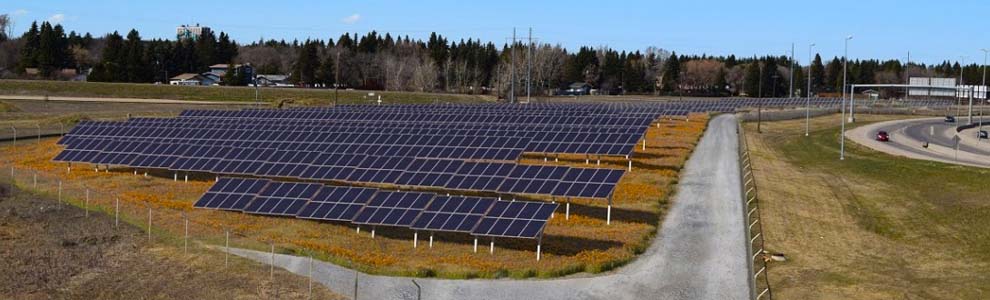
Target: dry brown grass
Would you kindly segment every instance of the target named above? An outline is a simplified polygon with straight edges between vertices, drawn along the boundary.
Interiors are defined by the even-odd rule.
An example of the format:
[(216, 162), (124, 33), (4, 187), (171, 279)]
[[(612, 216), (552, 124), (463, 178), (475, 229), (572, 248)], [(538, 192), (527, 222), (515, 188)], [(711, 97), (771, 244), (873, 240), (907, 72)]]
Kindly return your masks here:
[[(990, 207), (985, 193), (976, 191), (976, 178), (985, 178), (990, 173), (977, 170), (894, 157), (864, 148), (847, 141), (847, 160), (838, 162), (838, 115), (813, 119), (811, 137), (804, 137), (804, 120), (763, 122), (763, 134), (757, 134), (755, 122), (745, 124), (759, 191), (760, 204), (767, 248), (772, 251), (785, 253), (790, 260), (782, 263), (771, 263), (769, 272), (775, 299), (986, 299), (990, 294), (990, 260), (986, 254), (990, 241), (986, 228)], [(860, 115), (859, 124), (905, 117)]]
[[(376, 238), (371, 238), (366, 227), (359, 233), (349, 224), (257, 216), (239, 213), (192, 209), (192, 203), (210, 187), (213, 178), (191, 178), (190, 182), (172, 182), (172, 173), (161, 173), (146, 177), (133, 175), (131, 169), (113, 169), (108, 173), (93, 171), (92, 166), (77, 166), (67, 173), (65, 164), (49, 161), (60, 151), (51, 139), (0, 149), (0, 155), (12, 158), (19, 170), (37, 170), (44, 179), (66, 181), (66, 197), (82, 203), (83, 191), (77, 186), (88, 186), (101, 196), (92, 198), (92, 205), (112, 212), (113, 204), (109, 191), (119, 195), (125, 219), (135, 224), (146, 224), (149, 203), (154, 209), (154, 228), (160, 239), (182, 237), (182, 213), (191, 218), (190, 234), (196, 239), (217, 245), (223, 245), (223, 227), (234, 231), (232, 246), (268, 250), (267, 242), (274, 241), (279, 251), (312, 254), (318, 258), (371, 273), (382, 274), (460, 278), (485, 277), (554, 277), (580, 272), (602, 272), (626, 263), (644, 250), (655, 233), (677, 181), (679, 172), (707, 125), (708, 115), (694, 115), (689, 120), (667, 120), (647, 132), (647, 151), (636, 148), (632, 173), (627, 173), (619, 184), (614, 200), (612, 225), (605, 226), (605, 200), (572, 199), (571, 220), (564, 220), (562, 206), (547, 227), (543, 241), (544, 256), (540, 262), (535, 262), (536, 241), (526, 240), (497, 239), (494, 256), (487, 253), (487, 240), (479, 240), (479, 253), (473, 253), (471, 237), (465, 234), (436, 234), (433, 249), (426, 247), (427, 233), (420, 233), (420, 247), (412, 248), (412, 230), (377, 227)], [(562, 156), (556, 164), (551, 158), (547, 164), (585, 166), (584, 156)], [(626, 161), (621, 158), (602, 159), (602, 167), (626, 168)], [(527, 156), (522, 163), (543, 164), (543, 157)]]
[[(281, 270), (275, 273), (274, 282), (269, 280), (269, 269), (263, 265), (245, 259), (231, 258), (229, 265), (225, 267), (223, 253), (205, 249), (197, 243), (192, 244), (187, 253), (175, 244), (159, 241), (149, 245), (142, 229), (124, 224), (115, 228), (111, 216), (92, 214), (87, 217), (82, 210), (71, 206), (56, 206), (56, 199), (48, 199), (20, 191), (6, 192), (6, 182), (0, 185), (0, 239), (5, 247), (0, 247), (0, 298), (7, 299), (271, 299), (305, 299), (308, 295), (308, 279)], [(316, 284), (313, 289), (314, 299), (341, 299), (343, 298)]]

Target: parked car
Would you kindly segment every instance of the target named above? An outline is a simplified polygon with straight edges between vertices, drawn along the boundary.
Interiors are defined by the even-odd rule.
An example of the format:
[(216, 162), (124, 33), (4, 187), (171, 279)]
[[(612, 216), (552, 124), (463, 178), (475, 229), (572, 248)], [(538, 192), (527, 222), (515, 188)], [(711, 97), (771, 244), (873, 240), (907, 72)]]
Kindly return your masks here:
[(987, 133), (989, 132), (985, 130), (981, 130), (980, 132), (979, 130), (978, 137), (980, 139), (990, 139), (990, 134)]
[(944, 118), (944, 122), (949, 123), (955, 123), (956, 121), (955, 117), (953, 116), (947, 116)]
[(876, 136), (876, 140), (878, 141), (885, 142), (889, 141), (889, 136), (888, 132), (884, 131), (879, 131)]

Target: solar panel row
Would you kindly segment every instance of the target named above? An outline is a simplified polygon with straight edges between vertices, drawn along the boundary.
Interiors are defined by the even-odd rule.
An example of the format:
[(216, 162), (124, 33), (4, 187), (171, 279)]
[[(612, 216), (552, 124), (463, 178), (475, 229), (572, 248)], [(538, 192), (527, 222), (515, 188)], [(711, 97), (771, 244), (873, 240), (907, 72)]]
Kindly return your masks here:
[(303, 219), (334, 221), (346, 221), (359, 225), (406, 227), (416, 230), (459, 232), (483, 236), (496, 236), (522, 238), (537, 238), (558, 204), (552, 203), (517, 201), (501, 201), (493, 198), (437, 195), (432, 193), (416, 192), (388, 191), (369, 188), (334, 186), (309, 183), (269, 181), (264, 179), (251, 179), (222, 177), (193, 206), (199, 208), (238, 211), (251, 214), (278, 216), (292, 216)]
[[(606, 198), (611, 195), (624, 171), (609, 169), (590, 169), (554, 166), (530, 166), (505, 163), (467, 162), (459, 160), (427, 159), (403, 157), (344, 155), (307, 151), (285, 151), (261, 148), (241, 148), (221, 146), (200, 147), (192, 146), (185, 147), (145, 142), (125, 142), (108, 140), (78, 139), (78, 147), (67, 148), (53, 160), (59, 161), (92, 163), (126, 165), (151, 168), (156, 167), (179, 171), (301, 179), (306, 180), (339, 181), (357, 183), (376, 183), (462, 190), (569, 197)], [(105, 147), (118, 152), (105, 152), (90, 150)], [(600, 176), (581, 175), (594, 173)]]

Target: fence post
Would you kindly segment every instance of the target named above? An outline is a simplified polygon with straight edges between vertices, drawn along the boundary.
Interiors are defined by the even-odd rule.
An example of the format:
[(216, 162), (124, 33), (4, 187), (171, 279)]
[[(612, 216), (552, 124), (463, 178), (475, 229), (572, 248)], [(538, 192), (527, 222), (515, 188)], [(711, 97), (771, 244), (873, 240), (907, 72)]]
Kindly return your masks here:
[(225, 254), (224, 267), (227, 268), (229, 260), (229, 230), (225, 229), (224, 231), (225, 233)]
[(58, 182), (58, 204), (61, 209), (62, 203), (62, 182), (60, 179)]
[(119, 196), (117, 197), (115, 197), (115, 218), (114, 227), (117, 228), (119, 224)]
[(90, 190), (87, 188), (85, 191), (85, 200), (84, 209), (85, 217), (88, 218), (89, 214), (88, 205), (90, 198)]
[(148, 207), (148, 227), (147, 231), (148, 235), (148, 239), (149, 245), (152, 241), (152, 207), (150, 204)]
[(275, 254), (274, 251), (274, 240), (272, 240), (271, 245), (271, 252), (270, 271), (270, 281), (274, 283), (273, 277), (274, 275)]
[(37, 189), (37, 178), (38, 176), (37, 171), (34, 171), (33, 174), (33, 188), (36, 189)]
[(184, 253), (188, 253), (188, 239), (189, 235), (188, 230), (188, 225), (189, 223), (188, 216), (183, 213), (184, 225)]

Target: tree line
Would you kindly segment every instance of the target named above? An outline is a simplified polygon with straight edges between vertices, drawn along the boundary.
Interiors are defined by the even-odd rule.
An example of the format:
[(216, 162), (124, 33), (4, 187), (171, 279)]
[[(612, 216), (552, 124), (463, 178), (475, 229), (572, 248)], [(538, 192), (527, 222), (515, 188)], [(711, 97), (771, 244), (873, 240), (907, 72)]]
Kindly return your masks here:
[[(39, 78), (57, 78), (62, 69), (91, 70), (88, 81), (145, 83), (164, 82), (177, 74), (206, 72), (213, 64), (251, 64), (257, 74), (288, 74), (290, 82), (302, 87), (341, 87), (374, 90), (440, 92), (497, 95), (504, 98), (511, 91), (524, 96), (527, 79), (533, 95), (551, 95), (573, 83), (588, 83), (603, 94), (616, 94), (780, 97), (790, 95), (792, 79), (795, 95), (807, 95), (806, 76), (812, 76), (811, 93), (840, 93), (842, 84), (842, 59), (836, 56), (826, 60), (817, 54), (810, 65), (800, 66), (785, 55), (739, 58), (733, 56), (682, 55), (654, 47), (639, 51), (621, 51), (605, 47), (582, 47), (572, 52), (559, 45), (516, 42), (500, 45), (473, 39), (452, 41), (434, 32), (425, 40), (369, 32), (363, 35), (345, 33), (336, 38), (299, 40), (260, 40), (241, 45), (222, 32), (206, 31), (196, 39), (143, 39), (138, 31), (133, 29), (123, 36), (116, 32), (97, 37), (65, 30), (60, 24), (34, 22), (20, 37), (9, 37), (6, 16), (0, 17), (0, 77), (28, 77), (27, 70), (35, 69)], [(915, 64), (905, 65), (900, 60), (849, 60), (847, 74), (849, 83), (905, 83), (908, 76), (962, 77), (965, 84), (980, 84), (982, 67), (973, 63), (965, 66), (948, 61), (935, 65)], [(227, 85), (248, 85), (251, 81), (239, 69), (228, 71), (223, 81)]]

